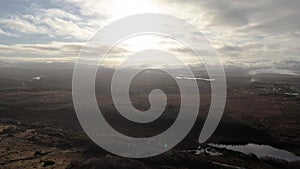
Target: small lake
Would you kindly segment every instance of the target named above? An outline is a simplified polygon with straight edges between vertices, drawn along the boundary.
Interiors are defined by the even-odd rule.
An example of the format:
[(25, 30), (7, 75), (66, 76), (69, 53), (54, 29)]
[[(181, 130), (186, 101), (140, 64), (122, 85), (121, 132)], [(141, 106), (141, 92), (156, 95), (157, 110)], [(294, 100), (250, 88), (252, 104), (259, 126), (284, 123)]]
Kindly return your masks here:
[(183, 80), (199, 80), (203, 81), (212, 82), (216, 80), (214, 79), (209, 79), (203, 78), (189, 77), (178, 76), (175, 78)]
[(300, 157), (295, 155), (294, 153), (284, 150), (275, 148), (271, 146), (267, 145), (261, 145), (255, 144), (249, 143), (251, 144), (243, 145), (230, 145), (214, 144), (210, 144), (208, 145), (213, 147), (220, 148), (225, 148), (229, 150), (240, 152), (246, 154), (254, 154), (260, 158), (265, 157), (271, 157), (273, 158), (285, 160), (290, 162), (300, 160)]

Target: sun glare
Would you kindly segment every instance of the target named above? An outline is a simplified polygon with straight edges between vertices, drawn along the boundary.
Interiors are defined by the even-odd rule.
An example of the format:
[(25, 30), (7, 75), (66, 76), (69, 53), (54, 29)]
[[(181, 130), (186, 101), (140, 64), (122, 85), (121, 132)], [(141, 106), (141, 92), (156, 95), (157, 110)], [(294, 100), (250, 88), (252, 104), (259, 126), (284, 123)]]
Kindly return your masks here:
[(136, 14), (147, 13), (157, 13), (161, 10), (159, 10), (159, 6), (153, 2), (152, 2), (148, 0), (137, 0), (139, 1), (133, 0), (125, 0), (127, 1), (122, 0), (118, 0), (116, 1), (112, 1), (115, 2), (111, 4), (111, 12), (112, 18), (118, 19), (123, 17), (132, 15)]
[(163, 42), (164, 38), (154, 35), (138, 35), (140, 36), (133, 37), (127, 40), (123, 43), (127, 48), (128, 49), (133, 52), (137, 52), (149, 49), (159, 49), (164, 50), (161, 48), (165, 47), (163, 44)]

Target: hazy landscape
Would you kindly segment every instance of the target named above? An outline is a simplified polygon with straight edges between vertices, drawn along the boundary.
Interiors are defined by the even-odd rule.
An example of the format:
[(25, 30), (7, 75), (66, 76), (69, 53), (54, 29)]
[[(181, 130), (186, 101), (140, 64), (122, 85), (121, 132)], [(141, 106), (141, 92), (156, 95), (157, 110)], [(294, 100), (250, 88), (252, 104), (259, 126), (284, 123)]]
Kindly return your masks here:
[[(0, 76), (1, 81), (0, 108), (0, 153), (1, 159), (0, 164), (1, 168), (38, 168), (42, 167), (57, 168), (172, 168), (211, 168), (299, 168), (300, 142), (299, 118), (300, 99), (298, 94), (300, 90), (300, 76), (272, 74), (247, 74), (248, 70), (240, 68), (226, 68), (228, 88), (228, 95), (224, 115), (220, 124), (210, 140), (204, 144), (198, 144), (198, 138), (210, 104), (210, 81), (198, 80), (201, 101), (201, 105), (197, 121), (189, 135), (174, 149), (159, 156), (143, 159), (131, 159), (115, 156), (103, 150), (92, 142), (83, 131), (78, 121), (73, 107), (71, 86), (72, 82), (72, 64), (51, 63), (43, 65), (43, 68), (35, 68), (34, 63), (28, 68), (25, 64), (17, 67), (13, 66), (1, 67)], [(177, 85), (169, 75), (152, 71), (145, 71), (135, 78), (131, 85), (130, 93), (133, 104), (137, 109), (144, 110), (149, 108), (148, 95), (151, 90), (159, 88), (166, 92), (168, 99), (167, 107), (162, 116), (149, 124), (136, 124), (127, 120), (118, 114), (113, 104), (109, 90), (111, 74), (115, 71), (107, 68), (97, 75), (96, 90), (99, 107), (111, 125), (120, 132), (127, 135), (140, 137), (156, 135), (171, 126), (177, 115), (180, 101), (180, 97)], [(195, 70), (196, 77), (207, 78), (204, 72)], [(247, 148), (241, 148), (244, 144)]]
[(300, 169), (300, 21), (300, 0), (255, 0), (249, 1), (229, 0), (113, 0), (0, 0), (0, 169), (163, 169)]

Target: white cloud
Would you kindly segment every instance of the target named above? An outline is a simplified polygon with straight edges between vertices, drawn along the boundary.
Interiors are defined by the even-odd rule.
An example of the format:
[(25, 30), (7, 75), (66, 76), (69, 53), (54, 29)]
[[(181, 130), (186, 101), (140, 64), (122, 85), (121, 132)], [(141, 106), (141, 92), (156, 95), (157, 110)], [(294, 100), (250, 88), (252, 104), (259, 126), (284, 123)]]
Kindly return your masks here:
[[(0, 29), (0, 34), (5, 35), (12, 35), (13, 33), (24, 34), (39, 34), (48, 35), (55, 38), (70, 39), (74, 41), (80, 41), (89, 39), (97, 29), (118, 18), (133, 14), (148, 12), (158, 12), (173, 15), (186, 20), (192, 23), (206, 35), (217, 50), (225, 64), (248, 65), (254, 67), (266, 64), (271, 65), (284, 63), (291, 60), (300, 61), (299, 53), (300, 53), (299, 43), (300, 37), (300, 22), (297, 22), (300, 15), (300, 0), (254, 0), (250, 2), (237, 0), (205, 0), (201, 1), (197, 0), (140, 0), (138, 1), (132, 0), (53, 0), (51, 1), (60, 8), (55, 8), (45, 9), (38, 6), (31, 6), (30, 12), (23, 14), (14, 13), (10, 17), (4, 18), (0, 18), (0, 22), (5, 29)], [(30, 48), (24, 44), (16, 45), (12, 51), (16, 53), (20, 52), (29, 54), (37, 50), (37, 54), (43, 49), (42, 54), (47, 54), (47, 52), (55, 54), (55, 52), (46, 49), (50, 47), (62, 45), (48, 43), (41, 46), (37, 49), (38, 45)], [(65, 47), (67, 51), (64, 53), (76, 53), (77, 51), (69, 46)], [(56, 54), (59, 55), (61, 51), (61, 46)], [(289, 69), (286, 63), (284, 66)], [(280, 68), (280, 70), (284, 70), (285, 68)]]
[(69, 38), (82, 39), (86, 40), (92, 35), (94, 30), (90, 27), (85, 24), (82, 18), (80, 17), (57, 8), (50, 9), (31, 9), (35, 13), (31, 14), (17, 15), (12, 15), (8, 18), (0, 18), (0, 22), (5, 28), (9, 29), (17, 34), (19, 33), (24, 34), (42, 34), (47, 35), (51, 37), (58, 37)]
[(22, 33), (27, 34), (33, 34), (31, 33), (39, 34), (43, 34), (47, 32), (46, 28), (43, 27), (38, 25), (35, 25), (29, 22), (29, 21), (22, 18), (18, 16), (13, 16), (7, 19), (0, 18), (0, 23), (4, 25), (3, 26), (13, 31)]
[(58, 57), (77, 57), (83, 45), (83, 43), (71, 43), (53, 42), (49, 42), (51, 43), (41, 44), (24, 44), (4, 45), (0, 45), (0, 54), (3, 55), (11, 55), (11, 57), (16, 57), (20, 54), (21, 54), (28, 57), (24, 59), (27, 59), (31, 57), (31, 55), (38, 55), (41, 57), (51, 56)]
[(12, 36), (11, 35), (11, 34), (1, 29), (0, 30), (0, 35)]
[[(85, 43), (63, 42), (48, 42), (50, 43), (36, 44), (24, 44), (4, 45), (0, 45), (0, 56), (1, 60), (7, 60), (12, 61), (10, 60), (23, 61), (42, 61), (47, 62), (56, 61), (75, 62), (79, 55), (82, 48), (84, 47)], [(109, 54), (109, 58), (104, 60), (106, 65), (112, 65), (108, 62), (114, 62), (122, 60), (130, 51), (120, 47), (115, 47)], [(106, 49), (108, 48), (104, 46), (96, 46), (92, 48), (86, 48), (84, 52), (88, 52), (99, 53), (96, 51)], [(87, 60), (90, 58), (86, 58)]]

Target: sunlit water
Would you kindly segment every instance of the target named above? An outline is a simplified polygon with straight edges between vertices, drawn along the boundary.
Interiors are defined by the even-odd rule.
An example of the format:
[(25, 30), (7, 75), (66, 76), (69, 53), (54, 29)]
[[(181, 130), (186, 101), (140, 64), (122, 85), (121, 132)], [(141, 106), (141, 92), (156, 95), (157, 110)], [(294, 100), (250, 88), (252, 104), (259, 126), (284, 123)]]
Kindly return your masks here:
[(273, 158), (285, 160), (290, 162), (292, 161), (296, 161), (300, 160), (300, 157), (295, 155), (294, 153), (284, 150), (275, 148), (271, 146), (267, 145), (260, 145), (249, 143), (251, 144), (243, 145), (229, 145), (213, 144), (209, 144), (210, 146), (220, 148), (226, 148), (226, 149), (235, 151), (240, 152), (246, 154), (254, 154), (260, 158), (265, 157), (271, 157)]

